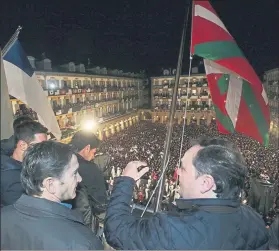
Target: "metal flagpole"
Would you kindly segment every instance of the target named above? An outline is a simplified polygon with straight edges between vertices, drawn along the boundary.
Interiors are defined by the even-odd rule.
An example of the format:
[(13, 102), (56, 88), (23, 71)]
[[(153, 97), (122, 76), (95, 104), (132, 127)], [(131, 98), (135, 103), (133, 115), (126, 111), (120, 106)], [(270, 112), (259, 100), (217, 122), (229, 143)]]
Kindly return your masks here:
[(3, 58), (7, 52), (14, 43), (18, 38), (19, 34), (22, 29), (21, 25), (20, 27), (19, 25), (18, 27), (14, 34), (13, 35), (4, 47), (2, 51), (2, 52)]
[(173, 128), (173, 124), (176, 107), (177, 95), (179, 84), (182, 66), (183, 57), (185, 41), (187, 28), (188, 28), (188, 22), (190, 11), (190, 5), (192, 4), (188, 4), (188, 0), (187, 3), (186, 13), (184, 22), (182, 35), (180, 49), (178, 61), (176, 73), (175, 84), (173, 92), (171, 107), (169, 115), (169, 121), (167, 129), (163, 159), (162, 164), (162, 174), (161, 174), (163, 177), (160, 182), (159, 189), (157, 195), (155, 209), (155, 213), (159, 211), (161, 209), (161, 205), (163, 193), (163, 185), (165, 181), (165, 176), (166, 166), (168, 161), (170, 148), (171, 138)]

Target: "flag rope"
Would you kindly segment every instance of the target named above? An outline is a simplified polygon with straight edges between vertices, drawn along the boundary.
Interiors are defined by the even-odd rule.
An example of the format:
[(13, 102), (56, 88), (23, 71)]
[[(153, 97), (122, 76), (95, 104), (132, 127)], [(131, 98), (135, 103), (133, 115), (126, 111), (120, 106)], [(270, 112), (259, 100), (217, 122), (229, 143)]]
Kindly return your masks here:
[[(190, 80), (192, 64), (193, 57), (190, 53), (190, 59), (189, 70), (187, 86), (186, 95), (187, 99), (186, 100), (186, 104), (184, 113), (183, 122), (183, 126), (181, 140), (180, 150), (179, 157), (178, 168), (180, 168), (181, 162), (182, 152), (184, 139), (184, 135), (186, 122), (187, 111), (188, 103), (188, 91), (190, 87)], [(177, 186), (178, 181), (179, 179), (179, 177), (177, 177), (175, 185)]]

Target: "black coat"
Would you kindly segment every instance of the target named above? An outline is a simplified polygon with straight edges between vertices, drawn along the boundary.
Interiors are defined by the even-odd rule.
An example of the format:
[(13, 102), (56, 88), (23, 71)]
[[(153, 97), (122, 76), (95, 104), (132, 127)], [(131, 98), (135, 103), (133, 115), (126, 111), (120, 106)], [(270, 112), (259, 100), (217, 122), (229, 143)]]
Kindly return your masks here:
[[(168, 214), (158, 213), (148, 218), (143, 218), (139, 219), (131, 215), (131, 210), (130, 206), (133, 190), (135, 184), (134, 180), (128, 177), (120, 177), (115, 180), (115, 184), (107, 210), (105, 222), (105, 234), (108, 244), (117, 249), (147, 249), (151, 250), (158, 249), (170, 249), (184, 250), (188, 249), (197, 250), (214, 250), (257, 249), (264, 250), (268, 249), (268, 233), (263, 220), (253, 209), (245, 205), (241, 205), (239, 201), (220, 199), (215, 199), (177, 200), (177, 212), (169, 212)], [(197, 209), (197, 206), (211, 208), (211, 210)], [(213, 211), (216, 206), (218, 210)], [(217, 211), (223, 209), (225, 211)]]
[(279, 216), (278, 214), (274, 221), (270, 227), (269, 231), (270, 239), (270, 246), (269, 244), (270, 249), (275, 250), (279, 250)]
[(15, 148), (15, 144), (14, 135), (12, 135), (9, 139), (5, 139), (1, 140), (1, 155), (5, 155), (10, 156), (12, 155)]
[(20, 249), (25, 250), (88, 250), (98, 250), (103, 249), (101, 242), (83, 223), (82, 217), (80, 213), (69, 208), (64, 205), (54, 202), (39, 198), (31, 197), (32, 196), (22, 195), (20, 199), (13, 205), (1, 209), (1, 250), (16, 250)]
[(5, 155), (1, 155), (1, 207), (11, 205), (17, 201), (24, 192), (24, 191), (21, 184), (20, 176), (22, 167), (22, 163), (16, 160)]
[(106, 191), (105, 180), (104, 176), (102, 172), (94, 162), (89, 162), (79, 155), (78, 154), (79, 170), (79, 174), (81, 175), (82, 179), (81, 183), (77, 186), (77, 193), (76, 197), (71, 203), (75, 209), (79, 210), (83, 215), (85, 224), (90, 227), (92, 227), (93, 213), (97, 214), (102, 213), (102, 210), (97, 210), (104, 208), (107, 203), (107, 196)]

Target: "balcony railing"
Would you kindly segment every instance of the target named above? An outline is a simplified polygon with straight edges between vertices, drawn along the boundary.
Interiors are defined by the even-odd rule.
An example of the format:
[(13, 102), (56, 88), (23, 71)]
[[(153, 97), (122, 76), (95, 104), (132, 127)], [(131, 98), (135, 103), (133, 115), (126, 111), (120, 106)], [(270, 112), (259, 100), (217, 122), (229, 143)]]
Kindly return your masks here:
[(59, 88), (51, 89), (44, 89), (45, 92), (47, 92), (48, 96), (68, 95), (77, 94), (94, 93), (98, 93), (105, 92), (103, 93), (110, 92), (127, 92), (127, 93), (139, 91), (136, 88), (132, 87), (122, 88), (124, 87), (113, 87), (97, 86), (91, 87), (93, 86), (76, 86), (76, 88), (67, 87), (67, 86), (60, 89)]

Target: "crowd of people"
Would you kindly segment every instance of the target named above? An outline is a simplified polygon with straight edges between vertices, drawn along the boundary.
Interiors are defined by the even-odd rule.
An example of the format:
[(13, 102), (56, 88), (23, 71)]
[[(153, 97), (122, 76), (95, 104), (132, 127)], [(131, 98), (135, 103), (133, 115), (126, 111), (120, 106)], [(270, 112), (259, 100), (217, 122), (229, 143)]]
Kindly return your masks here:
[[(111, 169), (110, 176), (107, 178), (111, 188), (113, 184), (113, 178), (121, 175), (122, 170), (129, 161), (136, 160), (147, 161), (150, 168), (149, 172), (142, 181), (138, 189), (134, 194), (134, 200), (145, 205), (149, 199), (161, 173), (165, 138), (167, 129), (166, 124), (153, 123), (150, 121), (143, 121), (138, 124), (126, 129), (119, 134), (113, 136), (105, 140), (99, 150), (106, 153), (112, 157), (110, 164)], [(192, 124), (185, 127), (182, 148), (182, 158), (184, 152), (192, 146), (192, 141), (202, 136), (214, 137), (220, 136), (234, 142), (241, 151), (247, 163), (250, 175), (247, 177), (245, 194), (244, 197), (247, 198), (249, 193), (251, 176), (265, 181), (268, 184), (275, 184), (274, 188), (278, 187), (279, 173), (278, 166), (279, 152), (278, 148), (275, 148), (272, 144), (267, 148), (256, 141), (243, 135), (238, 133), (227, 135), (220, 135), (217, 129), (216, 123), (213, 123), (209, 126)], [(166, 171), (166, 179), (164, 187), (164, 199), (171, 201), (178, 197), (179, 184), (177, 181), (177, 175), (176, 170), (178, 163), (182, 138), (182, 125), (174, 125), (171, 139), (170, 156), (168, 167)], [(278, 198), (278, 190), (274, 192), (276, 193)], [(276, 194), (273, 200), (276, 201)]]

